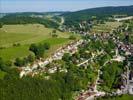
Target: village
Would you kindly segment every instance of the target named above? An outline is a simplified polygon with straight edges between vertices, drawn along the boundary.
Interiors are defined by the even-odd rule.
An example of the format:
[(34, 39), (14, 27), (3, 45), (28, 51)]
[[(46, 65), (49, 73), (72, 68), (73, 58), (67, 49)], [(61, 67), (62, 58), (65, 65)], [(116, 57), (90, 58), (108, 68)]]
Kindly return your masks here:
[(0, 70), (0, 100), (133, 100), (133, 4), (132, 0), (0, 0)]
[[(88, 46), (93, 41), (97, 42), (96, 41), (110, 42), (106, 40), (110, 40), (114, 42), (113, 44), (108, 44), (111, 45), (115, 45), (115, 47), (114, 48), (110, 48), (109, 52), (112, 52), (112, 56), (110, 59), (106, 59), (102, 65), (96, 70), (95, 68), (95, 70), (97, 74), (97, 78), (96, 78), (94, 83), (90, 85), (89, 83), (88, 85), (88, 89), (86, 90), (82, 90), (75, 98), (75, 100), (92, 100), (98, 97), (102, 97), (107, 95), (109, 96), (113, 96), (125, 94), (133, 94), (133, 72), (131, 68), (133, 67), (132, 60), (130, 62), (128, 59), (129, 56), (133, 56), (133, 44), (130, 44), (129, 41), (129, 35), (126, 31), (124, 34), (125, 34), (125, 42), (121, 41), (119, 36), (114, 35), (114, 31), (117, 30), (117, 31), (121, 31), (123, 29), (112, 29), (112, 31), (110, 32), (95, 33), (91, 34), (90, 33), (88, 30), (90, 30), (95, 23), (93, 22), (87, 22), (85, 21), (81, 23), (79, 23), (79, 27), (77, 31), (75, 27), (68, 28), (65, 26), (63, 24), (65, 20), (62, 16), (61, 20), (61, 23), (59, 29), (62, 31), (67, 31), (75, 34), (79, 33), (85, 38), (73, 41), (74, 42), (69, 43), (69, 44), (59, 48), (59, 49), (55, 51), (55, 53), (51, 55), (52, 56), (48, 58), (44, 60), (44, 59), (37, 60), (32, 64), (30, 64), (25, 67), (21, 67), (20, 70), (21, 70), (20, 75), (20, 79), (21, 77), (29, 75), (33, 77), (39, 74), (39, 75), (43, 75), (43, 73), (47, 73), (52, 74), (57, 72), (57, 71), (66, 73), (68, 72), (67, 68), (63, 68), (59, 67), (59, 63), (51, 65), (48, 68), (47, 66), (55, 61), (62, 60), (64, 55), (66, 54), (70, 54), (72, 56), (76, 54), (80, 51), (81, 48), (88, 48), (85, 46)], [(103, 72), (102, 71), (103, 66), (107, 66), (110, 63), (117, 62), (124, 63), (126, 60), (127, 65), (123, 66), (125, 67), (125, 69), (123, 73), (122, 72), (120, 77), (121, 79), (121, 83), (120, 87), (115, 90), (117, 91), (113, 91), (109, 93), (105, 91), (101, 90), (98, 89), (103, 80), (99, 77), (101, 77)], [(81, 55), (84, 56), (77, 59), (77, 57), (75, 61), (72, 60), (73, 63), (78, 67), (82, 67), (87, 70), (87, 66), (92, 64), (93, 66), (93, 62), (97, 61), (101, 55), (108, 55), (106, 49), (109, 47), (102, 49), (104, 48), (95, 47), (93, 52), (89, 52), (91, 51), (85, 49), (84, 53)], [(132, 17), (128, 17), (124, 19), (114, 19), (118, 21), (132, 19)], [(49, 76), (45, 76), (46, 80), (47, 79), (51, 78)], [(128, 28), (128, 24), (126, 28), (125, 26), (125, 30), (129, 29)], [(123, 53), (124, 51), (124, 55)]]
[[(20, 78), (24, 77), (22, 76), (30, 75), (33, 77), (38, 74), (41, 73), (43, 73), (47, 71), (50, 74), (57, 72), (58, 68), (55, 66), (51, 68), (48, 69), (44, 66), (46, 66), (54, 61), (62, 59), (63, 55), (66, 53), (68, 53), (72, 55), (76, 53), (81, 46), (82, 49), (82, 46), (88, 43), (89, 44), (90, 39), (88, 40), (81, 40), (83, 39), (76, 41), (69, 44), (65, 46), (58, 49), (51, 57), (46, 59), (47, 60), (40, 60), (36, 61), (33, 65), (29, 65), (26, 67), (22, 67), (20, 75)], [(76, 100), (91, 100), (100, 96), (101, 98), (101, 96), (110, 95), (108, 96), (120, 95), (130, 93), (128, 94), (133, 94), (132, 87), (133, 89), (133, 83), (132, 85), (133, 79), (133, 77), (132, 70), (129, 70), (129, 66), (132, 66), (131, 62), (128, 61), (127, 69), (126, 70), (122, 75), (123, 80), (122, 83), (121, 88), (114, 92), (107, 94), (106, 92), (97, 90), (97, 86), (102, 83), (100, 83), (100, 74), (102, 73), (99, 68), (99, 70), (97, 70), (98, 73), (97, 78), (95, 81), (94, 85), (90, 87), (90, 85), (88, 90), (84, 91), (81, 93), (80, 94)], [(108, 63), (114, 61), (119, 62), (123, 62), (127, 59), (126, 56), (128, 56), (133, 55), (133, 45), (131, 44), (127, 44), (120, 41), (119, 38), (112, 34), (111, 35), (107, 34), (100, 34), (102, 35), (96, 34), (94, 34), (90, 37), (93, 38), (95, 40), (100, 40), (98, 39), (104, 40), (109, 39), (113, 39), (113, 40), (117, 46), (115, 48), (113, 52), (115, 52), (115, 55), (112, 56), (114, 57), (110, 59), (105, 62), (104, 62), (103, 66), (104, 66)], [(91, 53), (92, 57), (88, 59), (84, 58), (80, 58), (80, 62), (79, 60), (77, 64), (78, 67), (82, 66), (86, 67), (86, 66), (91, 63), (88, 62), (94, 62), (92, 61), (96, 60), (99, 55), (103, 55), (107, 53), (103, 50), (99, 51), (98, 49), (96, 52), (93, 52)], [(67, 69), (61, 68), (60, 67), (60, 72), (62, 72), (62, 71), (67, 73)], [(120, 52), (123, 52), (124, 50), (125, 54), (126, 55), (120, 55)], [(125, 35), (125, 38), (128, 38), (128, 35)], [(47, 79), (49, 78), (47, 77), (46, 77)]]
[[(106, 95), (110, 96), (126, 94), (129, 93), (129, 94), (133, 94), (133, 73), (132, 68), (133, 62), (128, 59), (128, 57), (133, 56), (133, 44), (129, 43), (129, 33), (125, 32), (125, 40), (123, 41), (121, 41), (120, 37), (115, 35), (114, 36), (114, 31), (120, 31), (123, 29), (118, 29), (120, 28), (113, 30), (112, 28), (112, 32), (108, 32), (106, 33), (102, 32), (101, 35), (99, 32), (98, 34), (96, 33), (90, 34), (87, 30), (91, 28), (92, 27), (94, 23), (92, 22), (85, 22), (79, 23), (79, 30), (75, 30), (77, 29), (75, 27), (69, 28), (67, 30), (66, 26), (63, 26), (64, 20), (63, 16), (61, 19), (61, 24), (59, 28), (62, 31), (66, 31), (74, 33), (74, 34), (79, 33), (85, 38), (77, 40), (74, 41), (69, 44), (59, 48), (59, 49), (55, 51), (55, 53), (51, 55), (52, 56), (48, 58), (44, 60), (44, 59), (37, 60), (32, 64), (30, 64), (25, 67), (21, 67), (20, 78), (29, 75), (33, 77), (39, 74), (42, 75), (44, 75), (41, 73), (47, 73), (51, 74), (56, 73), (59, 69), (59, 72), (63, 72), (67, 73), (68, 72), (67, 68), (64, 68), (58, 67), (58, 62), (57, 65), (53, 63), (53, 66), (48, 68), (47, 66), (55, 61), (62, 60), (64, 55), (66, 54), (70, 54), (72, 56), (76, 54), (76, 53), (80, 51), (80, 49), (85, 48), (85, 50), (81, 57), (73, 61), (72, 59), (72, 62), (78, 67), (82, 67), (87, 70), (87, 66), (92, 64), (93, 66), (93, 62), (97, 61), (101, 55), (107, 55), (112, 52), (112, 54), (110, 54), (112, 57), (108, 59), (105, 59), (104, 63), (96, 70), (95, 70), (97, 74), (97, 77), (92, 85), (89, 84), (87, 90), (84, 90), (78, 94), (75, 99), (78, 100), (93, 100), (94, 98), (101, 97)], [(102, 90), (102, 91), (98, 89), (99, 86), (103, 80), (101, 78), (103, 72), (102, 71), (103, 66), (107, 66), (109, 63), (113, 63), (114, 62), (122, 63), (126, 62), (127, 63), (124, 67), (123, 74), (122, 72), (120, 77), (121, 79), (122, 84), (121, 82), (120, 88), (116, 89), (116, 92), (112, 91), (111, 93), (106, 92)], [(96, 47), (92, 49), (89, 49), (92, 51), (86, 50), (87, 46), (91, 44), (92, 41), (103, 41), (103, 43), (110, 42), (106, 40), (110, 40), (114, 42), (113, 43), (108, 45), (114, 45), (116, 46), (109, 49), (111, 50), (105, 50), (109, 47), (105, 48), (100, 47), (102, 48), (96, 46)], [(114, 19), (118, 21), (123, 20), (127, 20), (133, 17), (128, 17), (130, 18), (122, 19)], [(48, 79), (51, 77), (47, 76), (44, 78)], [(128, 24), (126, 28), (125, 26), (125, 30), (129, 29), (128, 28)], [(96, 42), (95, 44), (92, 45), (96, 45)]]
[[(58, 60), (63, 58), (61, 57), (65, 54), (63, 53), (69, 53), (74, 54), (77, 50), (78, 46), (82, 44), (83, 42), (83, 40), (79, 40), (75, 42), (73, 42), (64, 47), (59, 48), (55, 53), (55, 54), (52, 55), (52, 57), (48, 58), (44, 61), (41, 60), (36, 62), (33, 66), (32, 64), (32, 67), (28, 66), (27, 67), (23, 67), (21, 73), (20, 74), (20, 78), (24, 76), (22, 75), (26, 75), (32, 73), (32, 76), (36, 75), (35, 74), (39, 74), (37, 73), (36, 72), (37, 69), (38, 71), (38, 67), (43, 69), (44, 70), (45, 70), (45, 66), (55, 60)], [(56, 66), (55, 68), (49, 69), (48, 71), (49, 73), (53, 73), (57, 70)], [(34, 72), (35, 70), (35, 73)]]

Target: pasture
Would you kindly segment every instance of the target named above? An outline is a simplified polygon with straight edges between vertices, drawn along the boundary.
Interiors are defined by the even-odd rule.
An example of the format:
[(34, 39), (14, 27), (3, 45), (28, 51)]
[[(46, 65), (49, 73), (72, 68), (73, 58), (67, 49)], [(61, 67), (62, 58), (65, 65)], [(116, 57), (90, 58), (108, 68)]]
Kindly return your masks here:
[[(57, 31), (56, 33), (58, 36), (57, 38), (53, 38), (50, 34), (53, 30), (53, 29), (46, 28), (42, 25), (36, 24), (29, 24), (27, 25), (8, 25), (2, 26), (4, 27), (0, 29), (0, 57), (1, 57), (5, 60), (13, 60), (18, 57), (24, 57), (30, 54), (29, 47), (31, 43), (42, 43), (46, 42), (50, 44), (51, 45), (51, 49), (45, 53), (45, 57), (49, 56), (52, 53), (60, 46), (65, 45), (63, 44), (67, 43), (71, 41), (67, 38), (70, 36), (70, 33), (65, 33)], [(14, 46), (12, 45), (17, 43), (21, 44), (18, 46)]]
[[(4, 49), (0, 49), (0, 57), (1, 57), (5, 60), (13, 60), (18, 57), (25, 57), (31, 53), (29, 50), (29, 46), (31, 45), (26, 44), (28, 45), (23, 45), (16, 47), (9, 47)], [(47, 57), (51, 54), (57, 49), (60, 47), (58, 46), (61, 46), (69, 42), (70, 42), (70, 40), (66, 38), (51, 38), (41, 41), (41, 43), (45, 43), (46, 42), (50, 44), (51, 46), (50, 50), (49, 50), (45, 53), (45, 57)]]
[[(26, 25), (4, 25), (3, 28), (0, 29), (0, 46), (3, 47), (7, 47), (11, 46), (15, 43), (19, 43), (23, 45), (24, 44), (29, 44), (39, 42), (46, 39), (51, 38), (51, 35), (50, 34), (53, 30), (54, 29), (46, 28), (42, 25), (38, 24), (28, 24)], [(58, 38), (59, 37), (64, 38), (68, 38), (69, 36), (69, 34), (68, 33), (64, 33), (57, 31)]]

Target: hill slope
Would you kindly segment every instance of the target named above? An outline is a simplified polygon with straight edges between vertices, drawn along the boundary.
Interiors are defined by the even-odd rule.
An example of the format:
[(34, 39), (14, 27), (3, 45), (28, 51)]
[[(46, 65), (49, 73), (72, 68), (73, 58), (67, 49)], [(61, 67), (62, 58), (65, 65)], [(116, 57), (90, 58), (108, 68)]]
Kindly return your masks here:
[(10, 14), (8, 15), (7, 15), (0, 19), (0, 22), (6, 25), (15, 24), (41, 24), (45, 26), (45, 27), (52, 28), (58, 28), (59, 26), (56, 22), (50, 21), (52, 20), (37, 17), (33, 17), (25, 15), (26, 16), (24, 16), (20, 14), (21, 15), (17, 14)]
[[(28, 24), (24, 25), (5, 25), (1, 28), (0, 29), (0, 57), (5, 60), (12, 60), (18, 57), (24, 57), (30, 54), (29, 48), (30, 44), (35, 43), (50, 43), (51, 47), (50, 51), (46, 53), (48, 54), (55, 51), (59, 46), (60, 45), (61, 45), (68, 42), (69, 41), (68, 37), (69, 39), (70, 34), (68, 33), (57, 31), (56, 32), (58, 36), (57, 38), (53, 38), (50, 33), (55, 29), (49, 28), (47, 28), (40, 24)], [(17, 46), (14, 45), (17, 44), (21, 44)]]
[(115, 14), (119, 15), (123, 14), (131, 16), (129, 15), (133, 15), (133, 5), (131, 6), (127, 6), (111, 7), (103, 7), (97, 8), (87, 9), (75, 12), (66, 13), (61, 16), (64, 16), (65, 20), (65, 24), (68, 25), (72, 24), (72, 23), (74, 24), (80, 21), (88, 20), (92, 20), (92, 19), (94, 16), (98, 19), (104, 19), (108, 17), (111, 17), (113, 15), (117, 15)]

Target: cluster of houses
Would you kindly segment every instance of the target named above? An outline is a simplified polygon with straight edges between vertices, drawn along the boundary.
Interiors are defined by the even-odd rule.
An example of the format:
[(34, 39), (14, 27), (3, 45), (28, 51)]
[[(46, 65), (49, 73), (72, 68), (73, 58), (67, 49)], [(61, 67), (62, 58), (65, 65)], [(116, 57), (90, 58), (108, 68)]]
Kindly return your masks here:
[(129, 77), (128, 90), (129, 94), (132, 94), (133, 96), (133, 45), (130, 45), (129, 48), (130, 56), (132, 56), (131, 61), (129, 61), (129, 65), (131, 68), (130, 67)]
[(129, 94), (132, 94), (133, 96), (133, 70), (131, 70), (129, 74), (129, 87), (128, 85)]
[[(26, 67), (23, 67), (21, 72), (20, 74), (20, 78), (24, 76), (25, 75), (33, 74), (31, 75), (33, 76), (41, 72), (45, 72), (47, 71), (49, 73), (55, 73), (57, 71), (57, 67), (56, 66), (48, 69), (45, 66), (47, 65), (53, 61), (62, 59), (62, 58), (64, 54), (64, 53), (68, 53), (73, 54), (78, 50), (78, 46), (83, 44), (84, 40), (79, 40), (75, 42), (73, 42), (65, 46), (60, 48), (52, 55), (44, 61), (42, 60), (36, 61), (31, 67), (30, 65)], [(109, 38), (112, 38), (117, 45), (116, 52), (116, 58), (115, 56), (112, 60), (118, 61), (119, 62), (123, 62), (125, 59), (125, 57), (120, 56), (118, 52), (120, 51), (124, 51), (127, 56), (130, 55), (132, 55), (133, 57), (133, 46), (132, 44), (128, 45), (130, 44), (124, 44), (124, 43), (119, 41), (119, 37), (115, 37), (112, 33), (112, 36), (111, 34), (107, 34), (103, 33), (105, 34), (93, 34), (93, 38), (94, 38), (98, 39), (96, 38), (98, 37), (103, 40), (105, 39), (105, 40)], [(92, 98), (100, 96), (104, 96), (105, 94), (104, 92), (94, 91), (90, 92), (86, 91), (87, 92), (82, 92), (84, 93), (80, 95), (77, 100), (83, 100), (89, 98), (87, 97)], [(126, 90), (127, 88), (126, 93), (128, 92), (129, 94), (133, 94), (133, 71), (131, 70), (128, 75), (129, 75), (128, 84), (127, 84), (127, 80), (125, 81), (126, 83), (124, 84), (128, 86), (126, 88)], [(125, 92), (119, 91), (117, 91), (117, 94), (122, 94)], [(60, 69), (60, 71), (68, 72), (67, 71), (66, 69)], [(86, 60), (85, 63), (89, 61), (87, 60)], [(81, 25), (80, 27), (82, 27)], [(133, 65), (132, 66), (133, 68)], [(125, 90), (125, 87), (124, 88)]]
[[(94, 34), (93, 38), (94, 36), (94, 38), (98, 37), (102, 39), (102, 40), (105, 39), (112, 38), (117, 45), (117, 48), (115, 50), (116, 54), (113, 58), (113, 59), (110, 60), (115, 61), (122, 62), (127, 59), (126, 58), (126, 57), (120, 55), (119, 52), (120, 51), (124, 51), (126, 56), (133, 56), (133, 45), (131, 44), (127, 44), (119, 41), (119, 37), (115, 37), (114, 35), (110, 36), (110, 34)], [(128, 72), (127, 72), (124, 74), (123, 74), (126, 79), (126, 80), (122, 82), (125, 82), (125, 87), (124, 85), (123, 90), (121, 89), (120, 91), (118, 88), (117, 92), (115, 92), (109, 95), (119, 95), (127, 93), (132, 94), (133, 94), (133, 72), (133, 68), (132, 69), (132, 70), (128, 70)], [(105, 92), (94, 91), (90, 92), (91, 91), (87, 91), (85, 92), (84, 92), (79, 96), (77, 100), (91, 100), (95, 98), (95, 97), (104, 96), (105, 94)], [(133, 58), (132, 61), (132, 65), (131, 63), (130, 66), (133, 67), (133, 64), (132, 66), (133, 62)], [(94, 86), (91, 87), (94, 88)], [(127, 79), (128, 78), (130, 79)]]
[[(127, 43), (119, 42), (117, 45), (120, 52), (123, 51), (121, 52), (125, 52), (126, 59), (128, 63), (127, 70), (128, 68), (127, 72), (126, 72), (122, 75), (124, 76), (123, 79), (123, 83), (122, 88), (124, 91), (124, 93), (128, 93), (133, 95), (133, 44), (130, 44), (126, 42)], [(128, 58), (128, 57), (131, 57), (130, 62)], [(126, 34), (126, 38), (127, 40), (127, 36)]]
[[(25, 75), (30, 75), (31, 74), (33, 76), (39, 73), (39, 72), (43, 72), (44, 71), (45, 73), (46, 69), (45, 66), (52, 62), (52, 61), (62, 59), (63, 55), (66, 53), (70, 53), (71, 54), (75, 53), (78, 49), (78, 46), (82, 44), (83, 42), (82, 38), (81, 40), (76, 41), (69, 44), (65, 46), (60, 48), (50, 57), (45, 60), (46, 61), (40, 60), (36, 61), (33, 65), (29, 65), (26, 67), (22, 67), (21, 69), (20, 78), (21, 78)], [(46, 70), (50, 73), (54, 73), (57, 69), (57, 67), (54, 67), (50, 69), (48, 69)], [(64, 70), (60, 70), (62, 71), (66, 71), (65, 68)]]
[(76, 26), (72, 25), (70, 26), (72, 27), (69, 27), (65, 25), (61, 25), (59, 28), (59, 30), (63, 31), (67, 32), (65, 31), (72, 33), (84, 35), (88, 34), (90, 32), (88, 32), (92, 27), (94, 23), (93, 21), (83, 21), (79, 23), (78, 22)]

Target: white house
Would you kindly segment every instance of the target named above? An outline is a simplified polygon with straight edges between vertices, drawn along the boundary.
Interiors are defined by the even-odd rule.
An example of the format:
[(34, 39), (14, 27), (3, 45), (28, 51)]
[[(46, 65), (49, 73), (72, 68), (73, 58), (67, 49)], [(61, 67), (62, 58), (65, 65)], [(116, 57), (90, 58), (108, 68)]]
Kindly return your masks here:
[(128, 87), (129, 94), (132, 94), (133, 96), (133, 80), (130, 80), (129, 83), (129, 89)]

